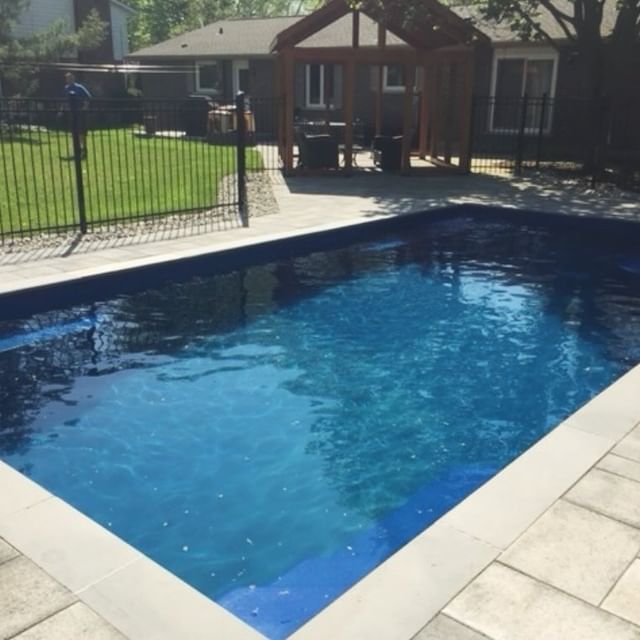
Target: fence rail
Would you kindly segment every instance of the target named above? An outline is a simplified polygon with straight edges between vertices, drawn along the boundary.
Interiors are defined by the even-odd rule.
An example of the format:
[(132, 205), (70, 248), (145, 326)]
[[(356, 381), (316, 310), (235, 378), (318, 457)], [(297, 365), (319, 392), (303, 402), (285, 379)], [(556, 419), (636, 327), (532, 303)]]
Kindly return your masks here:
[(508, 172), (518, 174), (527, 169), (549, 169), (577, 172), (588, 172), (593, 182), (606, 178), (616, 181), (627, 187), (640, 187), (640, 120), (636, 117), (640, 110), (640, 104), (613, 100), (592, 100), (525, 96), (521, 98), (474, 97), (471, 130), (472, 170), (478, 172)]

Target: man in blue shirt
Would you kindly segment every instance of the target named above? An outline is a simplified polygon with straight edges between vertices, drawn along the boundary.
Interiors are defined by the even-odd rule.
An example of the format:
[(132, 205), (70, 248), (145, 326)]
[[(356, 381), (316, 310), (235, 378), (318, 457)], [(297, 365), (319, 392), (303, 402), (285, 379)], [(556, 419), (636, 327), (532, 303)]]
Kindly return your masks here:
[(86, 111), (88, 107), (88, 101), (92, 98), (91, 94), (85, 86), (75, 81), (75, 75), (69, 72), (65, 74), (65, 84), (63, 94), (68, 98), (74, 97), (79, 100), (78, 105), (82, 111), (77, 113), (77, 122), (81, 154), (82, 159), (86, 159), (87, 155), (88, 120)]

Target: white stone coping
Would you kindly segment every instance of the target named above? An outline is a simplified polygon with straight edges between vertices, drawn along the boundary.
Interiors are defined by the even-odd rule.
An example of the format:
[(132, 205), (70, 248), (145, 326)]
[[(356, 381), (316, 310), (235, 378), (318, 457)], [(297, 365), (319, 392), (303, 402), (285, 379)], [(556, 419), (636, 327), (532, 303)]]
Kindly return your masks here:
[[(294, 640), (358, 640), (362, 639), (409, 640), (468, 583), (486, 567), (627, 434), (640, 420), (640, 364), (620, 378), (342, 595), (293, 634)], [(58, 580), (131, 640), (186, 639), (252, 640), (262, 635), (90, 519), (4, 463), (0, 462), (0, 536)], [(171, 255), (172, 260), (212, 251), (208, 249)], [(254, 240), (258, 242), (292, 236), (287, 232)], [(157, 261), (153, 257), (121, 268), (146, 265)], [(244, 241), (215, 247), (220, 250), (248, 244)], [(93, 276), (108, 269), (90, 269), (83, 277)], [(327, 225), (330, 229), (349, 224)], [(52, 282), (41, 282), (33, 286), (44, 286)]]
[[(281, 232), (252, 234), (251, 229), (237, 229), (238, 239), (207, 245), (196, 244), (193, 248), (171, 250), (172, 241), (166, 241), (169, 251), (151, 255), (143, 255), (138, 258), (85, 267), (47, 275), (30, 277), (26, 280), (20, 279), (9, 279), (0, 285), (0, 295), (9, 295), (15, 293), (112, 274), (195, 258), (207, 256), (227, 251), (257, 246), (273, 242), (315, 235), (326, 232), (366, 225), (372, 222), (392, 219), (387, 215), (378, 214), (365, 219), (358, 217), (308, 227), (291, 229)], [(81, 263), (84, 255), (78, 257)], [(415, 213), (403, 215), (419, 215)], [(107, 254), (112, 250), (106, 249)]]

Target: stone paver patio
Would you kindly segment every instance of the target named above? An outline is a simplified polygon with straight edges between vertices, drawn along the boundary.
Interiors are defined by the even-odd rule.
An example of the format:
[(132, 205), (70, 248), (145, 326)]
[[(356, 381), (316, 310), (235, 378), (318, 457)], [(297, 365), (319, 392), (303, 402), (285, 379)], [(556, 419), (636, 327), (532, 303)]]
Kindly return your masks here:
[(640, 440), (639, 426), (613, 450), (619, 452), (608, 454), (457, 596), (444, 609), (426, 628), (417, 635), (415, 640), (580, 640), (637, 640), (640, 636), (640, 454), (636, 448)]
[[(422, 613), (425, 622), (432, 619), (420, 632), (407, 634), (402, 619), (390, 627), (369, 625), (375, 632), (366, 634), (338, 626), (332, 627), (331, 639), (365, 640), (475, 640), (640, 640), (640, 425), (627, 434), (640, 420), (640, 393), (630, 394), (627, 387), (622, 398), (626, 413), (615, 439), (597, 444), (605, 454), (577, 474), (575, 483), (549, 504), (535, 506), (536, 484), (546, 482), (545, 478), (528, 476), (530, 497), (491, 530), (491, 523), (483, 523), (485, 531), (474, 534), (486, 549), (485, 559), (456, 596), (436, 607), (433, 614)], [(274, 189), (280, 213), (254, 219), (249, 229), (237, 228), (190, 237), (179, 231), (160, 232), (135, 238), (94, 241), (90, 236), (62, 249), (43, 249), (17, 253), (0, 253), (0, 293), (164, 261), (316, 230), (455, 204), (474, 203), (582, 215), (610, 216), (640, 221), (640, 206), (635, 196), (607, 196), (543, 180), (515, 180), (480, 176), (419, 179), (380, 176), (355, 178), (275, 180)], [(14, 541), (11, 521), (16, 511), (27, 512), (0, 489), (0, 537), (0, 639), (42, 640), (170, 638), (180, 640), (173, 631), (134, 632), (117, 621), (136, 617), (135, 609), (107, 622), (92, 610), (79, 583), (56, 581), (42, 568), (56, 565), (57, 558), (36, 558)], [(608, 413), (590, 418), (589, 431), (595, 434), (609, 419)], [(303, 638), (328, 636), (303, 629), (294, 636)], [(427, 565), (418, 568), (423, 576), (440, 575)], [(520, 526), (533, 512), (540, 514), (531, 525)], [(43, 528), (33, 530), (32, 539), (49, 535)], [(499, 493), (487, 499), (502, 503)], [(32, 504), (44, 499), (34, 494)], [(212, 628), (211, 638), (220, 637)]]

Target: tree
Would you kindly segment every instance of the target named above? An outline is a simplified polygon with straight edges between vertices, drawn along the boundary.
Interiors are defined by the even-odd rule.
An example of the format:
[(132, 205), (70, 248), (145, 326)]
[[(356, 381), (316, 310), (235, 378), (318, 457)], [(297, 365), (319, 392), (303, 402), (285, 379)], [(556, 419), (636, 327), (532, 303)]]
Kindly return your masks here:
[(107, 33), (107, 24), (101, 20), (97, 12), (93, 9), (77, 30), (73, 33), (67, 33), (67, 26), (63, 20), (57, 21), (41, 32), (22, 38), (15, 38), (15, 26), (22, 12), (28, 7), (30, 0), (0, 0), (0, 87), (6, 82), (14, 84), (26, 93), (32, 92), (38, 84), (34, 77), (39, 63), (56, 61), (65, 56), (72, 55), (78, 50), (86, 50), (100, 45)]
[(130, 0), (129, 4), (137, 10), (137, 14), (132, 21), (130, 32), (133, 49), (157, 43), (190, 30), (196, 29), (221, 19), (233, 17), (264, 17), (282, 15), (302, 15), (318, 7), (323, 0)]
[[(543, 25), (541, 18), (546, 14), (545, 18), (558, 26), (568, 41), (573, 43), (587, 70), (590, 93), (596, 99), (608, 93), (625, 89), (619, 72), (629, 68), (640, 43), (640, 0), (618, 0), (615, 6), (613, 28), (609, 34), (606, 29), (611, 15), (610, 0), (476, 0), (486, 18), (508, 22), (513, 30), (524, 39), (546, 40), (551, 46), (558, 47)], [(607, 66), (607, 58), (612, 63)]]

